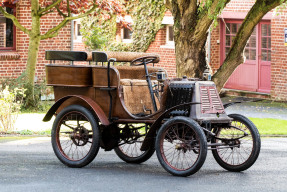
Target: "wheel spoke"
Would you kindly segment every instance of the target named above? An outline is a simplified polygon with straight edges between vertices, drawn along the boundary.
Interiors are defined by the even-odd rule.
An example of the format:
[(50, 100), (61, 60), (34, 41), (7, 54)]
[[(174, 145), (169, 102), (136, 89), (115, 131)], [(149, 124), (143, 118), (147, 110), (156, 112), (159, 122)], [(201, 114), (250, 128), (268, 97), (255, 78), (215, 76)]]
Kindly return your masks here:
[(69, 128), (73, 130), (75, 130), (75, 128), (69, 125), (68, 126), (64, 120), (63, 125), (64, 125)]

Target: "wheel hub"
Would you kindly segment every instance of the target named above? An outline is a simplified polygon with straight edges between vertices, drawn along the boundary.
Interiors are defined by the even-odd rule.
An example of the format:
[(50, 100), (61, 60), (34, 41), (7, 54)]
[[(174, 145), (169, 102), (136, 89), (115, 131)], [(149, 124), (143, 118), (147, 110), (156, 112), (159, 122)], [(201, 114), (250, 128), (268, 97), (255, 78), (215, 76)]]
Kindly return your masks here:
[(191, 146), (185, 143), (178, 143), (180, 144), (176, 144), (175, 147), (176, 150), (181, 150), (185, 153), (188, 151), (186, 150), (191, 150)]
[(226, 140), (223, 142), (227, 145), (233, 150), (234, 147), (236, 147), (240, 148), (240, 144), (241, 144), (240, 140), (236, 139), (237, 140)]
[(86, 145), (89, 139), (89, 132), (85, 127), (81, 126), (77, 128), (76, 128), (72, 134), (70, 136), (71, 139), (76, 146), (82, 146)]

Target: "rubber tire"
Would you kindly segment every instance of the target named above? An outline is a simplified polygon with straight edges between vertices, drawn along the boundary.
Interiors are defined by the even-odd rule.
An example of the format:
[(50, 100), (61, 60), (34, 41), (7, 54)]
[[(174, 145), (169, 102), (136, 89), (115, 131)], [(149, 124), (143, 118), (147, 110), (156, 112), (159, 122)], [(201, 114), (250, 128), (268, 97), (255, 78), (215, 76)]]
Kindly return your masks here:
[[(92, 162), (96, 156), (99, 150), (100, 144), (100, 132), (98, 126), (98, 124), (91, 112), (87, 109), (86, 108), (79, 105), (72, 105), (65, 108), (57, 115), (55, 120), (53, 124), (52, 132), (51, 136), (52, 136), (51, 140), (53, 149), (55, 154), (57, 157), (61, 162), (69, 167), (76, 168), (80, 168), (85, 166)], [(62, 118), (66, 113), (73, 112), (71, 111), (76, 111), (81, 113), (88, 119), (91, 124), (93, 133), (93, 142), (90, 149), (89, 153), (82, 159), (78, 161), (73, 161), (68, 159), (64, 157), (60, 151), (60, 149), (58, 148), (56, 140), (57, 140), (56, 136), (57, 126)]]
[[(243, 164), (239, 165), (230, 165), (226, 163), (222, 160), (218, 154), (217, 150), (212, 150), (212, 153), (215, 159), (220, 166), (229, 171), (236, 172), (244, 171), (245, 170), (249, 168), (254, 164), (258, 157), (260, 152), (261, 145), (261, 141), (259, 133), (255, 125), (246, 117), (242, 115), (238, 114), (230, 114), (229, 117), (244, 124), (248, 127), (253, 138), (253, 149), (251, 154), (249, 158)], [(213, 138), (212, 143), (215, 143), (215, 139), (214, 140)]]
[[(189, 176), (195, 173), (201, 168), (205, 161), (207, 154), (207, 142), (206, 137), (203, 131), (197, 122), (187, 117), (179, 116), (170, 119), (163, 124), (159, 130), (159, 131), (156, 137), (155, 147), (157, 156), (160, 163), (165, 170), (175, 176), (180, 176), (184, 177)], [(160, 148), (161, 142), (161, 138), (165, 132), (171, 125), (175, 124), (176, 123), (184, 123), (192, 128), (199, 140), (200, 144), (200, 152), (197, 160), (193, 166), (187, 170), (181, 171), (176, 170), (169, 166), (164, 160), (164, 159), (161, 154), (161, 150)]]
[(137, 157), (132, 157), (128, 156), (122, 152), (123, 151), (118, 148), (120, 147), (116, 147), (114, 150), (117, 156), (124, 161), (128, 163), (137, 164), (138, 164), (142, 163), (146, 161), (154, 154), (155, 150), (154, 146), (151, 146), (150, 148), (141, 155)]

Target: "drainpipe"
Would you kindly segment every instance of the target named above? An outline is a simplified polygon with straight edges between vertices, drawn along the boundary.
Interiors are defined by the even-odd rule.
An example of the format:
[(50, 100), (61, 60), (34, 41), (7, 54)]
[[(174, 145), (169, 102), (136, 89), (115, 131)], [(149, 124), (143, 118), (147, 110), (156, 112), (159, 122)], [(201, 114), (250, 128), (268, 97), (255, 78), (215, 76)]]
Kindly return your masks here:
[[(71, 41), (70, 46), (71, 46), (70, 50), (73, 51), (74, 47), (73, 49), (74, 45), (74, 22), (75, 21), (71, 20)], [(71, 60), (70, 65), (73, 65), (73, 63)], [(73, 17), (73, 14), (72, 15)]]
[[(71, 46), (70, 44), (71, 48), (71, 51), (73, 51), (74, 43), (74, 22), (72, 19), (71, 24)], [(73, 16), (73, 15), (72, 14), (72, 16)]]
[(208, 44), (208, 67), (210, 67), (211, 57), (211, 28), (209, 28), (208, 33), (208, 40), (207, 38)]

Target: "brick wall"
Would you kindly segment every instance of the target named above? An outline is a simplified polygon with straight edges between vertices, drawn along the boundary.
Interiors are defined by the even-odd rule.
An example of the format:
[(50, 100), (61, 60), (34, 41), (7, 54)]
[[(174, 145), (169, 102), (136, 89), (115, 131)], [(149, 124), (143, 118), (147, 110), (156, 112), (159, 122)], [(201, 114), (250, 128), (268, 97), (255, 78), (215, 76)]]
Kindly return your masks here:
[(284, 45), (284, 29), (287, 29), (287, 10), (282, 10), (279, 15), (274, 17), (271, 21), (271, 48), (272, 46), (271, 53), (271, 95), (273, 99), (287, 101), (287, 46)]
[(4, 23), (0, 23), (0, 47), (5, 47), (5, 24)]
[(175, 51), (174, 47), (170, 46), (166, 46), (166, 27), (162, 27), (164, 28), (160, 29), (156, 36), (154, 41), (152, 42), (150, 46), (146, 52), (149, 53), (156, 53), (160, 55), (160, 62), (155, 65), (155, 66), (159, 67), (163, 67), (167, 72), (170, 78), (171, 77), (176, 77), (176, 67), (175, 62), (176, 64), (175, 55)]
[[(160, 62), (154, 66), (163, 67), (171, 78), (176, 77), (176, 64), (175, 66), (176, 61), (175, 54), (175, 50), (174, 46), (166, 45), (166, 34), (167, 34), (166, 30), (166, 26), (165, 26), (161, 29), (160, 29), (156, 36), (154, 41), (150, 44), (150, 46), (146, 52), (151, 53), (156, 53), (160, 55)], [(165, 14), (165, 16), (172, 16), (172, 13), (169, 11), (168, 10)]]
[(220, 66), (220, 31), (219, 26), (215, 28), (211, 31), (211, 58), (210, 65), (213, 70), (213, 74)]
[(227, 12), (231, 11), (232, 12), (248, 12), (251, 8), (253, 5), (255, 1), (256, 0), (231, 0), (231, 2), (225, 7), (224, 11)]
[[(160, 62), (154, 65), (157, 67), (163, 67), (167, 72), (170, 78), (171, 77), (176, 77), (175, 52), (174, 46), (167, 46), (166, 43), (166, 28), (165, 26), (161, 29), (160, 29), (156, 35), (155, 39), (150, 45), (147, 51), (145, 52), (150, 53), (156, 53), (160, 55)], [(117, 27), (116, 36), (116, 40), (119, 41), (121, 40), (121, 31), (120, 27)], [(171, 13), (169, 12), (166, 13), (167, 16), (171, 16)]]
[[(0, 51), (0, 74), (1, 78), (10, 77), (16, 77), (20, 75), (25, 69), (27, 61), (28, 48), (29, 44), (29, 39), (27, 35), (21, 31), (17, 29), (16, 32), (17, 36), (16, 41), (16, 50), (7, 52), (8, 51)], [(54, 38), (41, 41), (39, 50), (38, 61), (36, 69), (36, 75), (40, 80), (45, 74), (45, 64), (48, 64), (49, 62), (45, 60), (45, 50), (70, 50), (70, 24), (69, 24), (60, 31), (58, 36)], [(29, 0), (22, 0), (17, 7), (17, 18), (24, 27), (30, 28), (31, 24), (30, 9)], [(42, 34), (47, 31), (52, 27), (56, 26), (62, 19), (55, 13), (42, 17), (41, 22), (41, 32)]]

